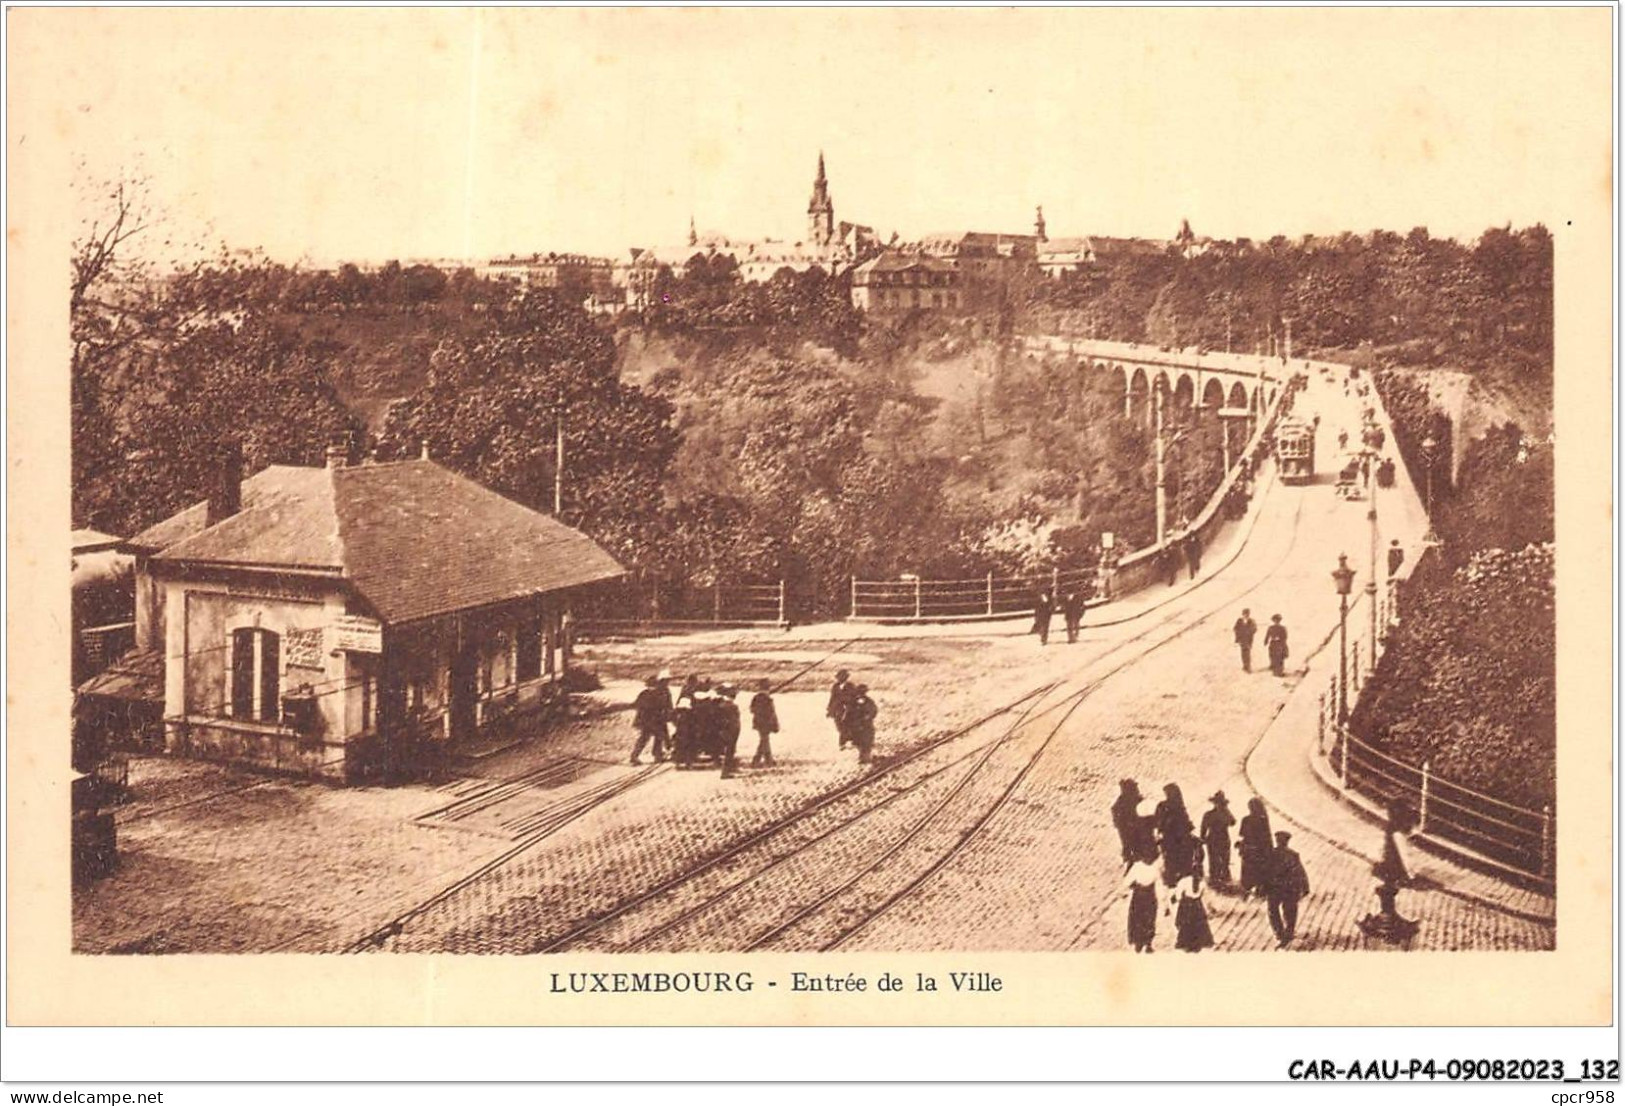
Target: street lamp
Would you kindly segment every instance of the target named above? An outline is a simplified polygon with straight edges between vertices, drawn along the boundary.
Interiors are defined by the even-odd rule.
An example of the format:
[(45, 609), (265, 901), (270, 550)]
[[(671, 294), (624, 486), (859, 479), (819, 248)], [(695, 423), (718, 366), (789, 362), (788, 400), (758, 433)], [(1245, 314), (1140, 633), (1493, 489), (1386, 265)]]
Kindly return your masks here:
[(1348, 599), (1356, 572), (1348, 566), (1346, 554), (1339, 554), (1338, 567), (1332, 573), (1340, 601), (1339, 646), (1339, 672), (1337, 702), (1337, 719), (1340, 726), (1346, 723), (1348, 715), (1347, 690), (1347, 646), (1346, 639)]
[(1369, 524), (1369, 574), (1364, 590), (1369, 609), (1369, 672), (1375, 673), (1378, 658), (1377, 651), (1378, 618), (1377, 597), (1379, 530), (1377, 504), (1377, 481), (1374, 474), (1379, 453), (1369, 444), (1365, 450), (1366, 458), (1365, 473), (1369, 506), (1367, 516)]
[(1430, 434), (1425, 436), (1421, 444), (1426, 466), (1426, 501), (1427, 529), (1423, 540), (1428, 544), (1437, 544), (1438, 540), (1433, 523), (1433, 482), (1434, 456), (1438, 443)]

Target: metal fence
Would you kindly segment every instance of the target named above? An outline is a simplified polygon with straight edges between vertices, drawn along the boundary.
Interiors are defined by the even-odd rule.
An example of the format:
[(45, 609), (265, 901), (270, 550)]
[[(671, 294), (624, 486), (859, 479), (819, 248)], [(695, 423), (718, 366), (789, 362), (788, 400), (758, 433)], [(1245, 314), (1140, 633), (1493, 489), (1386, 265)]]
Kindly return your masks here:
[(1549, 804), (1538, 811), (1500, 799), (1434, 773), (1428, 760), (1419, 767), (1400, 761), (1352, 735), (1346, 726), (1337, 728), (1327, 757), (1344, 792), (1352, 791), (1386, 810), (1402, 800), (1418, 813), (1417, 832), (1458, 844), (1483, 858), (1548, 884), (1554, 877), (1555, 818)]
[(716, 583), (709, 585), (658, 585), (633, 581), (602, 589), (583, 604), (579, 614), (582, 622), (596, 627), (621, 623), (685, 625), (783, 625), (786, 619), (786, 590), (784, 580), (767, 583)]
[(1002, 618), (1033, 611), (1033, 595), (1046, 588), (1058, 596), (1071, 587), (1082, 587), (1092, 595), (1099, 589), (1096, 569), (1080, 567), (1029, 575), (997, 576), (990, 572), (983, 578), (932, 580), (905, 578), (892, 581), (866, 581), (853, 578), (851, 585), (851, 616), (858, 620), (973, 620), (979, 618)]

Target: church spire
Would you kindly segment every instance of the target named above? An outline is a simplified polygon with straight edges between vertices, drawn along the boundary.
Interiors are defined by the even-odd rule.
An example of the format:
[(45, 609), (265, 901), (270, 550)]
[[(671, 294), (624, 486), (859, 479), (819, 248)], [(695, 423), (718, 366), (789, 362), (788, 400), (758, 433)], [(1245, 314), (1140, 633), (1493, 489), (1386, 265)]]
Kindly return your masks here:
[(817, 173), (808, 210), (809, 220), (809, 240), (814, 246), (828, 247), (834, 238), (833, 204), (829, 194), (823, 152), (819, 152)]
[(691, 213), (688, 235), (688, 245), (693, 246), (698, 245), (698, 238), (693, 215)]
[(1038, 205), (1036, 210), (1035, 229), (1035, 234), (1038, 241), (1041, 242), (1047, 241), (1046, 226), (1042, 206)]

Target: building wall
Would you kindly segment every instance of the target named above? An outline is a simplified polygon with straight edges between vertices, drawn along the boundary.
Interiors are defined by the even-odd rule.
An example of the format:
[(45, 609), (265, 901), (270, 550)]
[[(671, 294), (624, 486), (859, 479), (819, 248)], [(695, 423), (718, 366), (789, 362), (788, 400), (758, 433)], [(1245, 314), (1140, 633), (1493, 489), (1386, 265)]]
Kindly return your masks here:
[(162, 647), (166, 630), (165, 599), (167, 592), (161, 582), (154, 580), (149, 571), (147, 557), (141, 556), (136, 561), (135, 622), (135, 648), (139, 650), (154, 650)]
[[(363, 690), (350, 684), (348, 655), (335, 652), (323, 631), (345, 613), (345, 597), (335, 588), (264, 580), (233, 582), (160, 580), (166, 617), (165, 712), (168, 751), (335, 778), (343, 776), (344, 746), (358, 731)], [(244, 628), (260, 628), (278, 636), (278, 689), (282, 699), (306, 686), (315, 694), (317, 723), (311, 732), (299, 732), (288, 722), (237, 717), (232, 704), (233, 631)]]
[[(454, 736), (454, 718), (464, 717), (476, 728), (539, 703), (565, 667), (560, 619), (567, 600), (561, 596), (532, 598), (481, 611), (452, 615), (385, 630), (386, 655), (336, 650), (332, 628), (349, 609), (345, 590), (335, 581), (235, 577), (230, 580), (152, 580), (165, 612), (165, 747), (169, 752), (339, 780), (350, 776), (374, 758), (386, 678), (399, 690), (396, 739), (409, 735), (441, 746)], [(253, 627), (278, 635), (278, 718), (238, 717), (233, 706), (233, 631)], [(317, 725), (302, 731), (280, 708), (304, 684), (315, 694)], [(470, 708), (460, 715), (452, 709), (459, 656), (466, 656), (472, 671)]]

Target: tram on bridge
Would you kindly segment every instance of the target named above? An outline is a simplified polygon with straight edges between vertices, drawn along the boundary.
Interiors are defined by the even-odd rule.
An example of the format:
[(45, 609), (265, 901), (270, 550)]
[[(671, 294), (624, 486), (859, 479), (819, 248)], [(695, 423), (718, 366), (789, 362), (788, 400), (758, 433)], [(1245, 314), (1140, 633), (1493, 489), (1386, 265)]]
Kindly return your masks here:
[(1313, 481), (1315, 473), (1315, 428), (1312, 423), (1294, 418), (1282, 421), (1278, 426), (1275, 435), (1277, 464), (1281, 483), (1291, 485), (1303, 485)]

